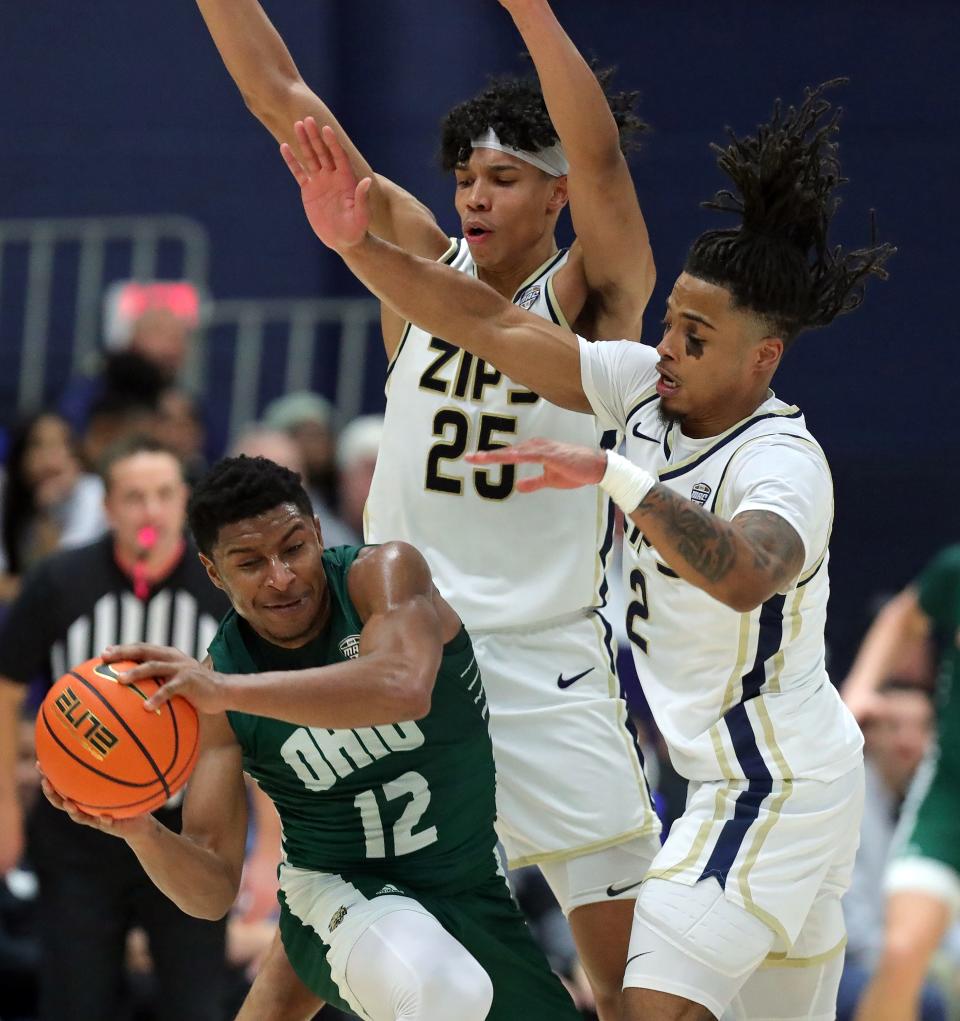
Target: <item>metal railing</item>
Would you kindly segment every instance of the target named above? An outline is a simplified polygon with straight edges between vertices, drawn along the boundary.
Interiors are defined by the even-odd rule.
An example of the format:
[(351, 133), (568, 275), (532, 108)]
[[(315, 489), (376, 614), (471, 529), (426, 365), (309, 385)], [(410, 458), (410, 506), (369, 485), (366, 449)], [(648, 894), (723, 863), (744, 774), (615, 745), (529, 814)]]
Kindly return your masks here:
[[(220, 389), (222, 381), (211, 378), (211, 366), (217, 359), (213, 346), (233, 339), (232, 376), (229, 389), (228, 437), (233, 439), (244, 427), (258, 417), (263, 405), (274, 396), (296, 390), (317, 389), (332, 397), (339, 426), (362, 412), (370, 343), (379, 343), (379, 305), (374, 299), (228, 299), (213, 303), (208, 319), (203, 369), (198, 380), (200, 391), (212, 395)], [(318, 335), (324, 327), (334, 327), (338, 344), (336, 373), (332, 386), (317, 382), (316, 361), (326, 342)], [(276, 327), (287, 347), (281, 371), (275, 375), (273, 392), (263, 392), (264, 360), (276, 357), (266, 337), (270, 327)]]
[[(0, 352), (4, 365), (14, 369), (0, 380), (0, 394), (8, 407), (23, 415), (54, 401), (68, 379), (86, 370), (101, 349), (103, 293), (114, 280), (185, 279), (206, 293), (211, 245), (204, 225), (185, 217), (171, 216), (0, 220)], [(257, 417), (267, 400), (289, 390), (316, 389), (333, 398), (338, 422), (344, 422), (362, 411), (371, 342), (379, 335), (379, 305), (372, 299), (286, 299), (258, 300), (241, 298), (207, 302), (203, 329), (192, 348), (183, 383), (219, 408), (228, 439)], [(318, 360), (334, 364), (332, 374), (317, 380)], [(281, 336), (283, 343), (272, 346), (267, 334)]]
[[(21, 308), (11, 311), (0, 304), (0, 336), (5, 344), (19, 342), (20, 356), (14, 398), (17, 411), (23, 413), (39, 408), (50, 395), (48, 372), (52, 355), (71, 375), (80, 372), (99, 345), (102, 297), (107, 284), (124, 277), (145, 280), (162, 275), (186, 279), (203, 288), (208, 277), (209, 239), (204, 227), (187, 217), (171, 215), (151, 217), (99, 217), (68, 219), (47, 218), (0, 221), (0, 283), (16, 260), (16, 246), (25, 246), (22, 287), (0, 289), (0, 295), (16, 294)], [(50, 321), (56, 278), (73, 260), (76, 247), (75, 285), (57, 299), (72, 304), (72, 322), (51, 352)], [(4, 327), (4, 321), (19, 314), (22, 320), (19, 339)], [(163, 245), (165, 262), (160, 264)]]

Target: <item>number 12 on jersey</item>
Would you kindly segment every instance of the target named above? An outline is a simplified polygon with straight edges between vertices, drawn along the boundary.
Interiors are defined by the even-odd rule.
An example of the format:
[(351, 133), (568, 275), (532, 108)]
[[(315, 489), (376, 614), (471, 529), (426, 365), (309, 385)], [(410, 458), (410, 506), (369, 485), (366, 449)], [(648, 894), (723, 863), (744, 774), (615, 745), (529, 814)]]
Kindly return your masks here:
[[(426, 780), (421, 774), (410, 771), (382, 785), (382, 798), (388, 802), (404, 796), (412, 796), (410, 801), (392, 827), (393, 855), (398, 857), (421, 849), (435, 842), (438, 838), (436, 827), (432, 826), (416, 833), (412, 832), (429, 806), (431, 794)], [(360, 813), (364, 833), (367, 858), (383, 858), (387, 856), (386, 838), (377, 791), (367, 790), (355, 796), (354, 803)]]

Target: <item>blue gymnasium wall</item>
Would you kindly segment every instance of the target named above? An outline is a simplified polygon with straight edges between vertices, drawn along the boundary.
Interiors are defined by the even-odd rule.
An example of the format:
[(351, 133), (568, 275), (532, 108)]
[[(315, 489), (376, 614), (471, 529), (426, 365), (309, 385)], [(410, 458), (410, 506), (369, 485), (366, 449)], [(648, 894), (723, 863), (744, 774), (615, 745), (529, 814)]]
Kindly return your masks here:
[[(555, 8), (580, 46), (621, 67), (620, 82), (643, 91), (642, 111), (657, 129), (633, 165), (657, 256), (660, 279), (646, 326), (651, 338), (688, 242), (713, 220), (696, 205), (721, 183), (706, 145), (728, 124), (745, 131), (767, 115), (773, 97), (798, 98), (804, 85), (847, 74), (842, 156), (850, 179), (834, 236), (854, 246), (866, 239), (868, 207), (877, 207), (882, 235), (900, 246), (889, 283), (872, 285), (863, 311), (801, 340), (779, 374), (778, 393), (801, 404), (832, 459), (837, 491), (831, 635), (839, 673), (864, 624), (869, 594), (901, 585), (938, 545), (955, 538), (960, 436), (953, 398), (960, 337), (955, 317), (958, 88), (955, 5), (947, 0), (757, 2), (557, 0)], [(0, 217), (180, 212), (204, 222), (213, 237), (212, 290), (219, 297), (358, 293), (358, 287), (333, 257), (318, 248), (302, 221), (297, 196), (269, 137), (249, 116), (222, 67), (191, 0), (133, 1), (10, 0), (0, 6)], [(453, 232), (451, 187), (432, 163), (439, 119), (447, 107), (478, 89), (487, 70), (515, 70), (518, 39), (496, 0), (269, 0), (267, 6), (309, 83), (328, 100), (373, 164), (421, 197)], [(9, 394), (16, 353), (0, 351), (0, 386)], [(373, 385), (366, 401), (373, 410), (383, 397)]]

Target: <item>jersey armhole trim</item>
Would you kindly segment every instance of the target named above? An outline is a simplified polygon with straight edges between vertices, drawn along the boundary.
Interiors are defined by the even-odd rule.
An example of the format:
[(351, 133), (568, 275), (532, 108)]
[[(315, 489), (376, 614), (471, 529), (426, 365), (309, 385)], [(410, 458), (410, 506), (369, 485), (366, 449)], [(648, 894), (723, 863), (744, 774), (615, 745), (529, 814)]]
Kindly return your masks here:
[[(410, 332), (414, 323), (407, 321), (404, 326), (397, 348), (389, 362), (385, 377), (385, 385), (389, 382), (390, 376), (398, 361)], [(459, 253), (460, 249), (460, 241), (455, 238), (450, 238), (450, 245), (443, 255), (435, 261), (442, 265), (450, 265)]]
[(567, 319), (557, 298), (554, 287), (554, 274), (547, 279), (545, 291), (546, 303), (552, 319), (555, 324), (571, 332), (574, 332)]

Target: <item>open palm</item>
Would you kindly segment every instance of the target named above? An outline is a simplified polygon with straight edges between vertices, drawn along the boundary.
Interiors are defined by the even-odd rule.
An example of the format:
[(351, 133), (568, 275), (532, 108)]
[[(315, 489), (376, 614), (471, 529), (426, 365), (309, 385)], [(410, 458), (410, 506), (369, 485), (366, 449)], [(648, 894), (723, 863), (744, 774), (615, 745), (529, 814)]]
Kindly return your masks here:
[(325, 126), (320, 130), (312, 116), (296, 123), (295, 130), (305, 160), (302, 164), (287, 142), (281, 145), (281, 152), (288, 168), (300, 187), (304, 209), (311, 227), (323, 243), (334, 250), (342, 250), (358, 244), (366, 235), (370, 222), (368, 194), (372, 182), (369, 177), (358, 182), (347, 157), (332, 128)]
[(534, 438), (514, 445), (468, 455), (465, 459), (472, 464), (490, 465), (495, 464), (540, 464), (544, 470), (541, 475), (519, 480), (516, 487), (519, 492), (530, 493), (546, 488), (573, 489), (598, 483), (606, 468), (606, 458), (604, 453), (585, 447), (538, 438)]

